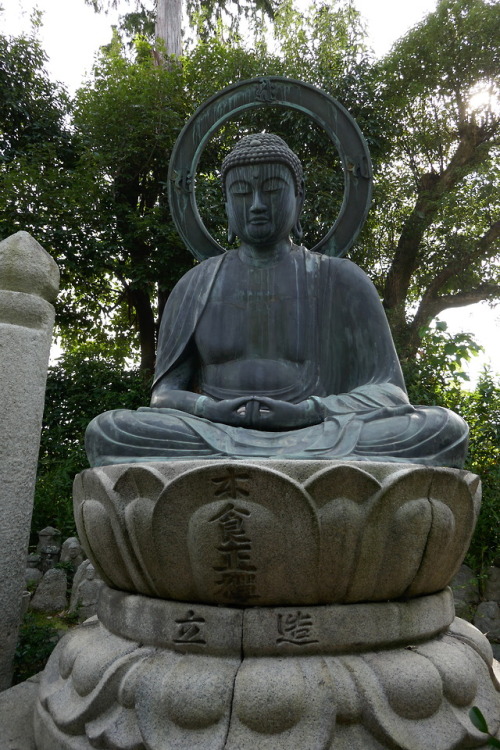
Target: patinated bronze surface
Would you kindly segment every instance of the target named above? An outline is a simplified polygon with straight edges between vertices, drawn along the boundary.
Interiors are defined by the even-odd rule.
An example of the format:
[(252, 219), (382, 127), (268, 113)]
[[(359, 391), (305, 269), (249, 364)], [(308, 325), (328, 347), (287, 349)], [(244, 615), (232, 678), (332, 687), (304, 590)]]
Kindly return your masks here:
[(192, 457), (277, 457), (298, 459), (351, 457), (356, 460), (400, 461), (459, 467), (464, 465), (468, 428), (460, 417), (442, 408), (410, 406), (386, 317), (375, 289), (365, 274), (350, 261), (311, 252), (291, 242), (290, 233), (299, 234), (299, 217), (303, 200), (302, 170), (297, 158), (280, 138), (267, 133), (243, 137), (222, 167), (229, 231), (241, 240), (238, 248), (200, 263), (182, 278), (169, 298), (161, 324), (157, 365), (151, 405), (136, 412), (120, 410), (99, 415), (87, 428), (87, 449), (91, 465)]

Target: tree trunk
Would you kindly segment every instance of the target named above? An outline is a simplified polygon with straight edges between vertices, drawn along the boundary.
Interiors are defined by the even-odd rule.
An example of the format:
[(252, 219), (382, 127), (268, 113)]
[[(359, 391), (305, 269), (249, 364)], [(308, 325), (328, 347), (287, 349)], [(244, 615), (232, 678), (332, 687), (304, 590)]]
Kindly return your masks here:
[(155, 37), (161, 39), (164, 44), (164, 50), (162, 50), (167, 56), (174, 55), (178, 57), (182, 54), (182, 38), (181, 34), (182, 22), (182, 0), (157, 0), (157, 11), (155, 27)]
[(134, 307), (137, 318), (137, 325), (139, 332), (139, 337), (141, 356), (140, 368), (146, 377), (150, 377), (154, 374), (155, 360), (155, 322), (150, 300), (147, 292), (141, 289), (128, 289), (128, 302)]

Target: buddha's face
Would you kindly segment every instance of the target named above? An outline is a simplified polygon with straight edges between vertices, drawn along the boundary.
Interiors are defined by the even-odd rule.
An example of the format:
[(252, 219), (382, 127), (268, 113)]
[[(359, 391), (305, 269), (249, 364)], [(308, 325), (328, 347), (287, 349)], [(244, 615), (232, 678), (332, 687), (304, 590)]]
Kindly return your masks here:
[(302, 205), (302, 194), (297, 195), (292, 174), (286, 165), (273, 163), (265, 164), (247, 165), (230, 169), (226, 178), (226, 188), (227, 200), (226, 207), (230, 229), (243, 241), (249, 245), (272, 245), (288, 237), (296, 221)]

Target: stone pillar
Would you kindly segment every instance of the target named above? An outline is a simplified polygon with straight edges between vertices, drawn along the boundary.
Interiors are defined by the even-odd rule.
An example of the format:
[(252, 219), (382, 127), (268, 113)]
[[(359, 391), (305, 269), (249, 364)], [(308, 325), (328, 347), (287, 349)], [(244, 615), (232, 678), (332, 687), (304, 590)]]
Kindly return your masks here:
[(48, 362), (54, 318), (54, 309), (51, 303), (57, 295), (59, 280), (58, 266), (44, 249), (27, 232), (19, 232), (0, 242), (0, 400), (1, 408), (0, 433), (0, 605), (0, 690), (10, 686), (12, 673), (12, 663), (18, 632), (32, 509)]

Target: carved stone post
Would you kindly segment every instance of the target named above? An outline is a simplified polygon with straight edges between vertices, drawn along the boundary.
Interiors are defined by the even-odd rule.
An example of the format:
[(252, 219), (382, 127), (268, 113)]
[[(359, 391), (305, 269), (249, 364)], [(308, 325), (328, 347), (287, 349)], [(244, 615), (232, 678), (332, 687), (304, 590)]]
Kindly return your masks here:
[(54, 317), (53, 301), (58, 292), (59, 274), (56, 263), (27, 232), (19, 232), (0, 242), (0, 401), (1, 407), (0, 430), (0, 582), (0, 690), (10, 686), (12, 673), (12, 664), (17, 637), (30, 527), (48, 361)]

